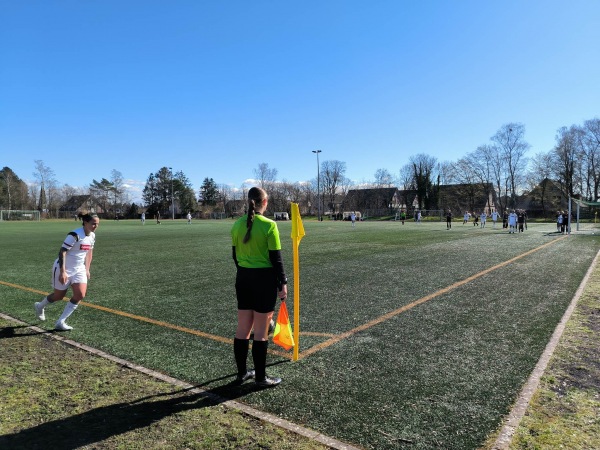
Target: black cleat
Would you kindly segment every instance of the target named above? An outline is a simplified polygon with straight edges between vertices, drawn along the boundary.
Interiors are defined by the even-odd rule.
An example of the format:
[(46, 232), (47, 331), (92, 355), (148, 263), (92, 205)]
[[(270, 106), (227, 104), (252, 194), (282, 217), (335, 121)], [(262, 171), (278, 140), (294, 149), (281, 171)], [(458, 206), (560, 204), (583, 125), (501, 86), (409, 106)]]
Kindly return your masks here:
[(237, 374), (235, 382), (237, 384), (241, 384), (248, 380), (249, 380), (255, 377), (255, 372), (254, 370), (250, 370), (245, 373), (246, 374), (241, 375)]

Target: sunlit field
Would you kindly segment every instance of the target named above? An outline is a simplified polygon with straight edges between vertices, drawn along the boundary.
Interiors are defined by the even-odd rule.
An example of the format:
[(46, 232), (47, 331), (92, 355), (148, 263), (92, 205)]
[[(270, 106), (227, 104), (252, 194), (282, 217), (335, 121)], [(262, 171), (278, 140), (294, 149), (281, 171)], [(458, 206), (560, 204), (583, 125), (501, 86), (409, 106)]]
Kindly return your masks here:
[[(160, 226), (151, 221), (102, 221), (98, 230), (87, 300), (69, 319), (72, 339), (233, 398), (341, 440), (364, 448), (475, 449), (498, 427), (536, 363), (600, 246), (600, 236), (588, 234), (566, 236), (557, 233), (555, 224), (530, 224), (526, 233), (512, 234), (488, 222), (486, 229), (456, 221), (448, 231), (445, 222), (358, 222), (354, 229), (349, 222), (305, 221), (306, 235), (300, 243), (300, 324), (299, 361), (291, 361), (292, 353), (270, 344), (268, 373), (284, 378), (282, 385), (272, 390), (226, 387), (235, 377), (232, 343), (236, 322), (235, 268), (231, 258), (230, 220), (192, 222), (164, 220)], [(46, 221), (38, 222), (0, 222), (0, 312), (37, 325), (32, 304), (50, 291), (50, 267), (67, 232), (79, 225), (73, 221)], [(279, 222), (290, 289), (287, 305), (293, 320), (296, 314), (290, 233), (291, 222)], [(51, 330), (64, 305), (48, 307), (42, 328)]]

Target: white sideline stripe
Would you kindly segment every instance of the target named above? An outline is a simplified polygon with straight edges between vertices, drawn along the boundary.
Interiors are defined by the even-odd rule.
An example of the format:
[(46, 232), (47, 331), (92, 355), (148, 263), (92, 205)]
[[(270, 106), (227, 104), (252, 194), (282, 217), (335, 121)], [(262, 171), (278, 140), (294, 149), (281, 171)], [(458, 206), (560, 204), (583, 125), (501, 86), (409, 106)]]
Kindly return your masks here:
[(504, 424), (491, 450), (504, 450), (508, 449), (516, 430), (525, 414), (529, 404), (533, 396), (539, 385), (540, 381), (557, 346), (568, 322), (597, 264), (600, 257), (600, 250), (592, 262), (586, 274), (580, 284), (573, 298), (561, 319), (539, 360), (527, 381), (523, 387), (511, 411), (504, 421)]
[(32, 325), (7, 315), (0, 313), (0, 317), (6, 320), (15, 322), (37, 332), (69, 345), (137, 371), (186, 390), (191, 393), (200, 394), (213, 399), (221, 404), (233, 409), (241, 411), (245, 414), (256, 418), (310, 439), (337, 450), (361, 450), (363, 449), (342, 442), (313, 430), (296, 424), (287, 420), (254, 408), (242, 403), (232, 400), (227, 400), (213, 393), (204, 390), (186, 382), (169, 376), (133, 363), (100, 350), (72, 340)]

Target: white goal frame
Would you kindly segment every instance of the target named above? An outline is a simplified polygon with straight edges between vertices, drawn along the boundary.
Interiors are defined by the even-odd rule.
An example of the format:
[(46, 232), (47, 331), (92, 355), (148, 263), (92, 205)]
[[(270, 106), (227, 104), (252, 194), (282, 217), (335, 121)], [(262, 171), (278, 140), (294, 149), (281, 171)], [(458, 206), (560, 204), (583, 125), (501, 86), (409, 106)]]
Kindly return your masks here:
[(590, 207), (594, 207), (598, 208), (600, 205), (598, 202), (588, 202), (571, 198), (569, 200), (569, 217), (571, 217), (572, 209), (571, 203), (576, 204), (574, 221), (575, 225), (575, 231), (587, 231), (600, 232), (600, 223), (598, 219), (598, 211), (594, 211), (593, 218), (592, 217), (591, 211), (589, 211)]
[(30, 220), (35, 221), (40, 221), (40, 211), (36, 210), (0, 210), (0, 221)]

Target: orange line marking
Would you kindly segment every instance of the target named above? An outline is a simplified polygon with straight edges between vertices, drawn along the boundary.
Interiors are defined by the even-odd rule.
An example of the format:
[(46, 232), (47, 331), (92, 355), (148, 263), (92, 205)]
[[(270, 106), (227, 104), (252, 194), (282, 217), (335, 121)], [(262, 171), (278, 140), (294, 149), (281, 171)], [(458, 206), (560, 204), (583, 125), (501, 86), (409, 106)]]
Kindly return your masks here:
[(549, 242), (506, 261), (489, 268), (446, 287), (390, 312), (343, 333), (335, 336), (328, 340), (316, 345), (305, 351), (299, 354), (298, 359), (304, 358), (316, 352), (332, 345), (359, 332), (370, 328), (432, 299), (449, 292), (472, 281), (493, 271), (503, 267), (513, 262), (566, 238), (568, 236), (564, 236), (555, 240)]
[(0, 284), (19, 289), (35, 293), (42, 295), (48, 295), (48, 293), (34, 289), (6, 282), (0, 280)]
[[(190, 334), (228, 344), (233, 344), (233, 339), (227, 338), (172, 324), (165, 322), (125, 312), (83, 301), (79, 303), (91, 308), (140, 321)], [(47, 295), (50, 293), (3, 281), (0, 281), (0, 284), (14, 288), (43, 295)], [(272, 349), (270, 349), (269, 353), (283, 357), (290, 358), (289, 354)]]
[(81, 301), (80, 304), (96, 309), (117, 315), (129, 318), (143, 322), (183, 332), (202, 337), (225, 343), (233, 343), (233, 340), (219, 336), (184, 327), (153, 319), (125, 312), (102, 306)]

